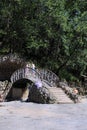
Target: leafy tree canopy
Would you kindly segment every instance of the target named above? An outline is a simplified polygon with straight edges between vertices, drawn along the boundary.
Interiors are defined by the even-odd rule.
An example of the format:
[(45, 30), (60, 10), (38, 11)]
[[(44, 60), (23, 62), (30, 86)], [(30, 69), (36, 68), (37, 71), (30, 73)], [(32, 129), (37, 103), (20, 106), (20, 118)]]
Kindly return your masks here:
[(25, 57), (30, 60), (33, 60), (37, 65), (42, 67), (46, 67), (54, 71), (54, 72), (62, 77), (67, 78), (68, 80), (72, 79), (72, 76), (77, 77), (79, 78), (81, 75), (87, 71), (87, 17), (87, 1), (85, 0), (75, 0), (77, 1), (71, 0), (32, 0), (11, 0), (5, 1), (7, 0), (1, 0), (0, 3), (0, 22), (1, 20), (0, 29), (0, 53), (19, 53)]

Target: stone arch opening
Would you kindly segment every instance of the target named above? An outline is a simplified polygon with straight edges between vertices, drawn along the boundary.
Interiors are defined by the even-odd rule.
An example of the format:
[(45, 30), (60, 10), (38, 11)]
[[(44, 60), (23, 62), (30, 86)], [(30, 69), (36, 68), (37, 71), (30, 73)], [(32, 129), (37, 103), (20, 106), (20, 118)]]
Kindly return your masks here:
[(28, 79), (19, 79), (21, 80), (17, 80), (17, 81), (13, 83), (12, 87), (8, 94), (6, 99), (9, 101), (14, 100), (19, 100), (26, 101), (28, 98), (29, 94), (29, 90), (33, 83), (33, 82)]

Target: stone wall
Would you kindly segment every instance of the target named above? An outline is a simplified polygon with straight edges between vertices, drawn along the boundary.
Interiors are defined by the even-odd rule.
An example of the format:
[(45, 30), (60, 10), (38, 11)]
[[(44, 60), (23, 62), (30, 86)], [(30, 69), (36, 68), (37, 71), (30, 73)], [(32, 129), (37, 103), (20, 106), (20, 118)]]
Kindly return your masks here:
[(5, 89), (8, 82), (7, 80), (3, 81), (0, 81), (0, 96), (2, 94)]
[(30, 103), (31, 102), (40, 103), (46, 103), (50, 104), (55, 103), (55, 100), (53, 96), (51, 95), (50, 94), (47, 88), (44, 87), (44, 86), (40, 88), (37, 88), (34, 84), (30, 89), (29, 98)]
[(16, 54), (11, 54), (7, 55), (4, 55), (0, 56), (0, 80), (2, 81), (6, 80), (10, 80), (10, 78), (13, 72), (20, 68), (25, 66), (26, 62), (26, 60), (25, 59), (21, 57)]

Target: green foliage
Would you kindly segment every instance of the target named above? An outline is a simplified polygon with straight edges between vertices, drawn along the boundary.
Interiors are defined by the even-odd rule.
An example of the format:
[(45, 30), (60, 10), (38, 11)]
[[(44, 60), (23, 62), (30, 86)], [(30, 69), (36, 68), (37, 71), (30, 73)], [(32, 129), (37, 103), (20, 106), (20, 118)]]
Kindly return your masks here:
[(75, 0), (77, 1), (71, 0), (39, 0), (32, 1), (30, 0), (1, 0), (0, 3), (0, 22), (1, 20), (0, 29), (0, 53), (8, 53), (10, 52), (15, 53), (15, 52), (19, 53), (28, 59), (33, 61), (40, 66), (48, 68), (52, 70), (57, 74), (59, 74), (63, 77), (69, 79), (66, 77), (70, 77), (70, 80), (74, 80), (73, 76), (78, 77), (80, 77), (87, 69), (87, 15), (87, 11), (86, 9), (87, 5), (87, 1), (85, 0)]
[(66, 79), (68, 81), (78, 82), (79, 81), (78, 77), (77, 77), (70, 72), (69, 72), (65, 69), (63, 69), (60, 73), (60, 79)]

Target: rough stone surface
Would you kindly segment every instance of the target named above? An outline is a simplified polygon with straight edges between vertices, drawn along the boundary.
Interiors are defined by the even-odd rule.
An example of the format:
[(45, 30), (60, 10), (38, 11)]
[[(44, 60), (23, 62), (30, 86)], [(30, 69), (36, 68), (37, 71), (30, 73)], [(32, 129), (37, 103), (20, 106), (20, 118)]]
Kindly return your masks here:
[(26, 60), (25, 59), (21, 57), (16, 54), (9, 54), (7, 55), (1, 55), (0, 58), (0, 79), (1, 81), (8, 80), (10, 81), (10, 78), (13, 72), (18, 69), (24, 66), (25, 66), (26, 62)]
[(6, 98), (12, 86), (12, 83), (6, 80), (7, 81), (0, 81), (0, 101), (5, 101)]
[(72, 89), (66, 82), (59, 82), (59, 85), (62, 89), (68, 96), (68, 97), (72, 99), (75, 103), (80, 102), (80, 97), (78, 93), (77, 94), (73, 91), (73, 87)]
[(47, 104), (51, 103), (55, 103), (55, 100), (53, 96), (51, 95), (50, 94), (47, 88), (44, 87), (44, 86), (40, 88), (38, 88), (34, 85), (33, 85), (30, 90), (29, 96), (29, 100), (30, 102), (43, 103), (49, 103)]
[(8, 82), (7, 80), (3, 81), (0, 81), (0, 94), (4, 91), (6, 86)]
[(25, 60), (17, 54), (9, 54), (7, 55), (1, 55), (0, 58), (0, 63), (5, 62), (5, 61), (10, 60), (12, 62), (17, 61), (21, 62)]

